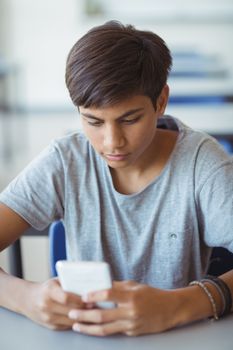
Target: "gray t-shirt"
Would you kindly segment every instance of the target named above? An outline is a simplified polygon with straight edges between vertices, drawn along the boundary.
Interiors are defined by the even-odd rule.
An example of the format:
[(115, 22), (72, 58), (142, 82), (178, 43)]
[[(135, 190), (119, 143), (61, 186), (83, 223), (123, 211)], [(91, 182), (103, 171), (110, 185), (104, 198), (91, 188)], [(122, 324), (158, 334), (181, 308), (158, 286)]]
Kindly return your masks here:
[(78, 132), (54, 141), (12, 182), (0, 196), (0, 200), (20, 215), (36, 229), (41, 230), (57, 219), (63, 219), (66, 232), (68, 258), (72, 260), (104, 260), (110, 263), (114, 279), (119, 280), (134, 280), (161, 288), (175, 288), (187, 285), (190, 280), (201, 278), (206, 270), (212, 246), (223, 246), (233, 252), (233, 162), (213, 138), (201, 132), (195, 131), (187, 127), (178, 120), (167, 116), (159, 121), (161, 127), (180, 131), (174, 150), (160, 175), (138, 193), (127, 195), (121, 194), (115, 190), (109, 169), (106, 163), (94, 150), (84, 135)]

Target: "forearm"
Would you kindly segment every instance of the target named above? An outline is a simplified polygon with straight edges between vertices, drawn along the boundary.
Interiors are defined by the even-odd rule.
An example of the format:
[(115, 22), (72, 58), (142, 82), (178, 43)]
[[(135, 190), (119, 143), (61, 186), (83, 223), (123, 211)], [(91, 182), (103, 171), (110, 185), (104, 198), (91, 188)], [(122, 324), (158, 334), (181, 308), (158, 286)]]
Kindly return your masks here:
[(28, 300), (27, 295), (29, 288), (33, 283), (28, 281), (26, 281), (10, 275), (5, 272), (0, 268), (0, 306), (8, 309), (12, 311), (20, 313), (25, 314), (25, 310), (26, 306)]
[[(213, 308), (209, 299), (206, 294), (198, 285), (188, 287), (175, 290), (174, 293), (176, 300), (177, 310), (176, 314), (175, 325), (189, 323), (193, 321), (199, 320), (210, 317), (213, 317)], [(218, 315), (222, 312), (223, 305), (221, 296), (215, 286), (207, 282), (204, 283), (212, 295), (215, 302)], [(231, 292), (232, 298), (233, 300), (233, 270), (219, 277), (228, 285)]]
[[(233, 270), (232, 270), (228, 272), (220, 276), (220, 277), (228, 286), (231, 292), (232, 302), (233, 300)], [(233, 302), (232, 305), (231, 312), (233, 312)]]

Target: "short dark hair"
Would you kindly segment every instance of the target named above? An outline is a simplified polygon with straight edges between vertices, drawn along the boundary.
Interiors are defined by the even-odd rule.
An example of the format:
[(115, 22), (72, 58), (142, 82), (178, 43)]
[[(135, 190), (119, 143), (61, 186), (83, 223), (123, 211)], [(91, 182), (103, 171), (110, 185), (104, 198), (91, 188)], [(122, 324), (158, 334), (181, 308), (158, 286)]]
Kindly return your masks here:
[(132, 25), (124, 25), (116, 21), (111, 21), (99, 26), (95, 27), (89, 31), (80, 39), (75, 44), (68, 55), (66, 67), (66, 84), (73, 102), (77, 106), (82, 106), (86, 108), (93, 106), (100, 107), (112, 105), (136, 94), (145, 95), (149, 97), (154, 105), (166, 83), (172, 62), (171, 54), (163, 39), (154, 33), (149, 31), (136, 30)]

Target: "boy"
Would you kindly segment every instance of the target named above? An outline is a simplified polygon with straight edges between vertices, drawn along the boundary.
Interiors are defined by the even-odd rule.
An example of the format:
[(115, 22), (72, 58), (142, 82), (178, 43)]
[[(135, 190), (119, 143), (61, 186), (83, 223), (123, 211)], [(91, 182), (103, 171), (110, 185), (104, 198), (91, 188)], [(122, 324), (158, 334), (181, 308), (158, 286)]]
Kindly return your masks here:
[[(233, 276), (232, 270), (216, 280), (201, 280), (206, 272), (212, 246), (224, 246), (233, 252), (233, 213), (232, 196), (233, 190), (232, 161), (212, 138), (203, 133), (192, 130), (175, 118), (163, 116), (169, 96), (169, 89), (166, 82), (171, 65), (170, 52), (161, 38), (150, 32), (140, 31), (131, 26), (124, 26), (117, 22), (109, 22), (91, 30), (74, 45), (67, 59), (66, 82), (72, 101), (80, 110), (84, 134), (76, 133), (55, 141), (16, 178), (0, 196), (0, 248), (4, 249), (15, 240), (30, 226), (40, 230), (55, 220), (63, 218), (67, 237), (67, 252), (69, 260), (104, 260), (110, 263), (115, 282), (111, 290), (89, 294), (83, 301), (76, 295), (63, 292), (56, 278), (43, 283), (24, 281), (8, 275), (1, 269), (0, 278), (0, 305), (20, 313), (45, 326), (55, 329), (71, 328), (76, 331), (96, 335), (106, 335), (120, 332), (129, 335), (158, 332), (196, 320), (212, 316), (216, 319), (232, 310)], [(101, 310), (94, 307), (96, 301), (113, 300), (117, 305), (115, 309)]]

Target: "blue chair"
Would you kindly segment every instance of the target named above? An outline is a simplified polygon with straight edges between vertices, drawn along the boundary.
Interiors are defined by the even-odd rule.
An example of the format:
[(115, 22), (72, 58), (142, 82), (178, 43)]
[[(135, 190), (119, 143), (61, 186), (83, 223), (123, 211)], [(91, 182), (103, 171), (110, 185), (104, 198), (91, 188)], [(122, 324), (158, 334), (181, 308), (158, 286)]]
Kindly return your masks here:
[(62, 221), (56, 221), (50, 225), (49, 232), (49, 242), (50, 262), (50, 266), (51, 276), (53, 277), (57, 276), (55, 265), (58, 260), (66, 260), (66, 252), (65, 233), (65, 229), (63, 224)]
[(218, 142), (222, 145), (226, 152), (229, 152), (227, 153), (232, 154), (233, 152), (233, 143), (223, 137), (219, 138), (217, 138)]
[[(57, 221), (52, 223), (49, 229), (49, 239), (50, 261), (50, 266), (51, 274), (53, 277), (57, 276), (55, 265), (58, 260), (66, 260), (66, 251), (65, 234), (65, 230), (62, 221)], [(209, 268), (207, 273), (216, 276), (218, 276), (232, 269), (233, 269), (233, 253), (229, 252), (227, 249), (219, 247), (215, 247), (212, 252), (210, 260)]]

